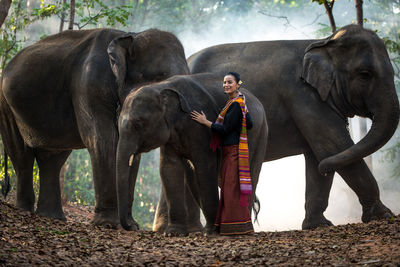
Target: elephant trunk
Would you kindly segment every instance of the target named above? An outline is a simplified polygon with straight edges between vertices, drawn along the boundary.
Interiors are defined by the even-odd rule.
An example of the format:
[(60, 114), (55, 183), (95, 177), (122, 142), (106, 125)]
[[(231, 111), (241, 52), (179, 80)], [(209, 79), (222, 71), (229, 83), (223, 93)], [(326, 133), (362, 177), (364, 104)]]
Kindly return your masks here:
[(372, 124), (371, 128), (365, 137), (356, 144), (337, 154), (324, 159), (319, 163), (319, 170), (321, 174), (326, 174), (340, 169), (373, 153), (383, 146), (393, 135), (396, 130), (399, 120), (399, 101), (394, 89), (390, 93), (382, 94), (377, 102), (376, 99), (374, 101), (380, 105), (367, 105), (375, 108), (369, 108), (373, 115)]
[(132, 205), (134, 198), (135, 185), (140, 162), (140, 154), (136, 155), (132, 153), (133, 150), (125, 144), (129, 143), (122, 141), (125, 139), (120, 138), (117, 149), (116, 164), (117, 189), (118, 205), (118, 209), (121, 226), (126, 230), (139, 230), (138, 224), (137, 224), (132, 217)]

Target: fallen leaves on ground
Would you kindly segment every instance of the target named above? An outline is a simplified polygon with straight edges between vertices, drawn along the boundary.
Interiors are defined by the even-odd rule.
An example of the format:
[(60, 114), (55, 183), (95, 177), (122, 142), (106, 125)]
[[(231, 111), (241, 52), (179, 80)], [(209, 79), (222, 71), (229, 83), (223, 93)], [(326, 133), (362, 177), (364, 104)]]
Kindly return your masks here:
[(50, 219), (19, 210), (12, 205), (0, 199), (0, 266), (22, 266), (41, 265), (64, 266), (137, 266), (159, 265), (166, 266), (233, 266), (269, 265), (274, 266), (307, 266), (311, 265), (328, 266), (397, 266), (400, 262), (400, 217), (366, 223), (350, 224), (304, 231), (258, 232), (251, 236), (243, 236), (234, 238), (206, 237), (197, 232), (186, 237), (167, 237), (153, 232), (145, 231), (129, 232), (121, 229), (117, 230), (93, 226), (90, 222), (93, 212), (92, 207), (70, 204), (63, 208), (69, 221), (65, 222)]

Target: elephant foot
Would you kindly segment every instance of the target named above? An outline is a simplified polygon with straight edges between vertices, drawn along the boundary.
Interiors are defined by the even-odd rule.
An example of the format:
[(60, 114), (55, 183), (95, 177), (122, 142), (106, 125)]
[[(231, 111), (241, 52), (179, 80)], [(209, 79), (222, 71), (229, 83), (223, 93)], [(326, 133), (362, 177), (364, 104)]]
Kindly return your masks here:
[(94, 217), (92, 221), (93, 224), (96, 225), (102, 226), (113, 229), (117, 229), (120, 226), (118, 213), (116, 208), (114, 209), (110, 209), (99, 211), (96, 209)]
[(36, 213), (37, 214), (41, 216), (50, 218), (54, 219), (58, 219), (64, 221), (66, 221), (66, 218), (62, 210), (53, 211), (49, 211), (45, 209), (43, 209), (37, 208)]
[(153, 231), (161, 234), (164, 233), (165, 233), (165, 228), (166, 230), (167, 226), (166, 224), (158, 224), (154, 226), (153, 227)]
[(165, 231), (165, 236), (170, 237), (176, 236), (174, 237), (181, 236), (187, 236), (188, 234), (187, 228), (185, 226), (174, 224), (169, 224)]
[(363, 207), (362, 222), (367, 223), (365, 222), (369, 222), (373, 220), (377, 220), (381, 219), (390, 218), (394, 216), (394, 215), (391, 210), (384, 205), (379, 199), (375, 204), (372, 205), (367, 207)]
[(306, 217), (303, 221), (302, 225), (302, 229), (305, 230), (314, 229), (320, 227), (326, 227), (333, 226), (332, 222), (326, 219), (322, 213), (321, 215), (317, 216), (306, 216)]
[(129, 218), (123, 222), (122, 221), (121, 219), (121, 224), (124, 229), (128, 231), (135, 231), (139, 230), (139, 226), (137, 222), (131, 217)]
[(199, 222), (195, 224), (189, 224), (187, 227), (188, 232), (190, 233), (199, 232), (203, 232), (203, 228), (204, 228), (202, 224)]
[(24, 202), (20, 201), (17, 201), (16, 205), (18, 209), (25, 211), (28, 211), (32, 213), (34, 212), (34, 204), (29, 202), (29, 203)]
[(203, 230), (203, 234), (206, 236), (214, 236), (218, 235), (217, 229), (215, 225), (206, 225)]
[(168, 219), (167, 218), (163, 218), (157, 217), (159, 218), (156, 218), (153, 224), (153, 231), (159, 233), (165, 233), (165, 231), (167, 227), (168, 223)]

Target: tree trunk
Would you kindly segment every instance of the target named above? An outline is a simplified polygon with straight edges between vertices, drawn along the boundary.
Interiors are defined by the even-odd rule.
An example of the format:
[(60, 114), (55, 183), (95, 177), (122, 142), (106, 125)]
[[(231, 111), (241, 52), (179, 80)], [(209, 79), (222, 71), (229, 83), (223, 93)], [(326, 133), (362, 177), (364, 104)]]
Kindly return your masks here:
[(8, 14), (11, 4), (12, 0), (0, 0), (0, 27), (1, 27), (5, 20)]
[[(65, 11), (64, 10), (61, 14), (60, 24), (59, 31), (60, 32), (62, 32), (64, 27), (64, 22), (66, 13), (65, 15)], [(62, 6), (64, 6), (66, 2), (66, 0), (63, 0), (62, 2)]]
[(75, 0), (71, 0), (70, 3), (70, 16), (68, 29), (71, 30), (73, 29), (74, 22), (75, 10)]
[(354, 0), (355, 4), (357, 19), (357, 25), (361, 26), (362, 28), (363, 26), (363, 0)]
[(330, 4), (326, 1), (325, 0), (324, 5), (325, 9), (328, 16), (332, 32), (333, 34), (336, 30), (336, 26), (333, 14), (333, 9), (334, 1), (330, 2), (332, 3)]

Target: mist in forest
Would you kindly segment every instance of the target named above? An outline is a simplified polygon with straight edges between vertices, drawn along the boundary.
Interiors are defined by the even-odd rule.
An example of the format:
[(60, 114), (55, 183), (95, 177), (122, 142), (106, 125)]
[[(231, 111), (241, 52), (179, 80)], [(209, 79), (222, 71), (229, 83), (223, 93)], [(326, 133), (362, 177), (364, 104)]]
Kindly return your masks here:
[[(314, 39), (329, 36), (317, 36), (317, 31), (322, 27), (319, 23), (330, 25), (323, 6), (315, 3), (310, 3), (310, 7), (302, 14), (291, 13), (281, 14), (268, 13), (267, 11), (254, 10), (245, 17), (239, 17), (238, 13), (223, 17), (216, 17), (203, 27), (203, 31), (197, 32), (186, 30), (184, 24), (177, 34), (184, 46), (187, 57), (199, 50), (217, 44), (268, 40), (297, 39)], [(305, 188), (305, 164), (303, 155), (299, 155), (265, 163), (263, 165), (256, 194), (261, 201), (261, 208), (258, 218), (259, 223), (255, 225), (256, 231), (275, 231), (301, 229), (301, 224), (304, 218)], [(332, 221), (334, 225), (356, 222), (360, 222), (362, 210), (356, 195), (347, 185), (340, 176), (336, 174), (334, 180), (329, 200), (329, 205), (325, 213), (326, 218)], [(400, 180), (393, 178), (387, 163), (382, 160), (382, 152), (376, 152), (373, 156), (373, 173), (379, 184), (382, 201), (396, 214), (400, 214)], [(334, 14), (337, 26), (343, 26), (354, 22), (356, 15), (353, 1), (337, 1), (334, 8)], [(350, 120), (352, 135), (356, 144), (360, 139), (358, 119), (354, 118)], [(364, 15), (368, 18), (368, 9), (364, 9)], [(372, 122), (368, 121), (368, 130)], [(246, 77), (241, 78), (246, 82)]]

